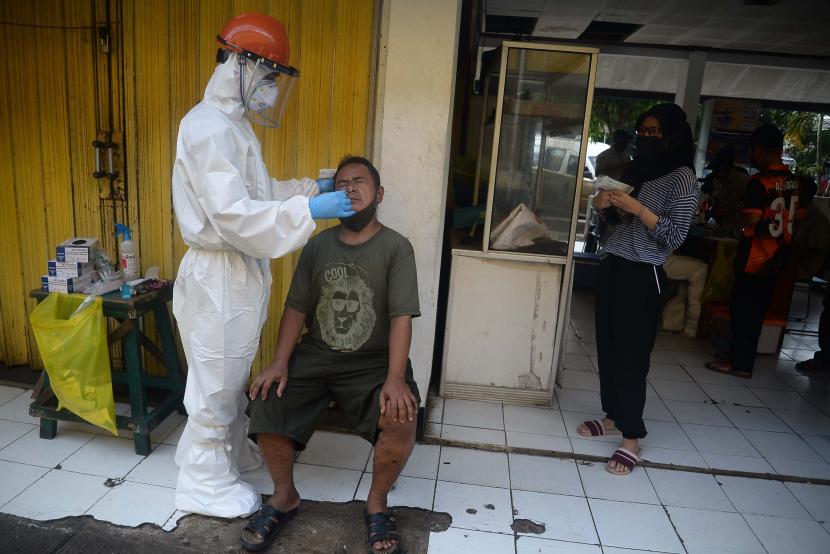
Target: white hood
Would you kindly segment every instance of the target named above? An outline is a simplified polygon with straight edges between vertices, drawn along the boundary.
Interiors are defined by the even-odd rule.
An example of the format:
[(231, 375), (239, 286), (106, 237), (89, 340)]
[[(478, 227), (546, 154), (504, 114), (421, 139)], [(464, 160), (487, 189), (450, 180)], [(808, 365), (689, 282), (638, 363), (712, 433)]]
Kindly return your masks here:
[(237, 60), (237, 54), (232, 53), (225, 63), (217, 65), (212, 76), (205, 88), (204, 101), (208, 104), (217, 108), (235, 120), (241, 119), (245, 113), (240, 94), (239, 77), (239, 66)]

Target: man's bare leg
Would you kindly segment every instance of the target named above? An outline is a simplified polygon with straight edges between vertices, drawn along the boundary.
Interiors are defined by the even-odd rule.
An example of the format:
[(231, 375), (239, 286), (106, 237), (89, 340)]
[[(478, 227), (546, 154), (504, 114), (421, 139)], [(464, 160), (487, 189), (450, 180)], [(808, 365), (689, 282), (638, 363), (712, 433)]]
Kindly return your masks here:
[[(268, 433), (257, 433), (257, 440), (260, 450), (275, 486), (275, 491), (267, 503), (281, 512), (286, 513), (298, 507), (300, 503), (300, 497), (293, 480), (293, 466), (295, 451), (294, 441), (286, 437)], [(242, 537), (247, 542), (255, 545), (260, 538), (255, 533), (243, 528)]]
[[(406, 421), (401, 423), (393, 422), (388, 413), (380, 418), (379, 423), (380, 432), (374, 450), (372, 482), (367, 501), (367, 514), (373, 514), (387, 511), (387, 498), (390, 490), (398, 478), (410, 455), (414, 446), (417, 425), (415, 421)], [(372, 546), (374, 550), (387, 549), (393, 546), (396, 541), (392, 540), (374, 542)]]
[(258, 433), (257, 440), (260, 450), (275, 486), (275, 491), (267, 503), (283, 512), (287, 512), (297, 507), (300, 502), (300, 496), (295, 487), (293, 476), (293, 467), (295, 452), (295, 447), (293, 439), (270, 433)]

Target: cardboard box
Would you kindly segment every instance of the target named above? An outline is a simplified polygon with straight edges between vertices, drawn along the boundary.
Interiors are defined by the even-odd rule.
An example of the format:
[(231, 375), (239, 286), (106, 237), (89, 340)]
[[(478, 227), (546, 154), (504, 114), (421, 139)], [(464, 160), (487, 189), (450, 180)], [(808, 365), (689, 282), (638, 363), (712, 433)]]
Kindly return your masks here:
[(69, 293), (86, 291), (93, 283), (93, 274), (90, 273), (85, 276), (79, 277), (63, 278), (45, 275), (41, 279), (41, 289), (45, 292), (60, 292)]
[(48, 275), (54, 277), (67, 278), (78, 277), (89, 274), (93, 270), (93, 266), (94, 265), (74, 262), (60, 262), (56, 260), (50, 260), (48, 263)]
[(57, 262), (94, 263), (95, 254), (99, 247), (99, 242), (97, 238), (85, 238), (76, 237), (67, 240), (57, 246), (56, 253)]

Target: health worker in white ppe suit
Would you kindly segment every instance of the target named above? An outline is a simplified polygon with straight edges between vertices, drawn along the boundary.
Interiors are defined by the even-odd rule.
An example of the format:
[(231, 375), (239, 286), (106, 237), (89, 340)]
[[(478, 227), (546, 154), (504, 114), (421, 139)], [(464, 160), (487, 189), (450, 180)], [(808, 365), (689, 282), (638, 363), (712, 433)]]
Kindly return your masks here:
[(275, 19), (261, 14), (243, 14), (229, 21), (218, 37), (220, 44), (216, 68), (206, 88), (204, 98), (181, 120), (172, 180), (174, 209), (183, 238), (189, 249), (181, 262), (174, 289), (173, 307), (188, 364), (188, 372), (184, 404), (189, 417), (175, 456), (179, 470), (175, 498), (177, 510), (229, 518), (249, 515), (259, 508), (262, 499), (254, 487), (240, 479), (240, 473), (257, 468), (262, 462), (256, 447), (247, 439), (245, 390), (267, 312), (271, 284), (270, 261), (303, 246), (312, 235), (316, 219), (348, 217), (354, 213), (344, 192), (320, 192), (333, 186), (333, 182), (304, 179), (278, 182), (270, 177), (250, 121), (272, 127), (278, 126), (299, 71), (288, 65), (289, 45), (285, 27)]

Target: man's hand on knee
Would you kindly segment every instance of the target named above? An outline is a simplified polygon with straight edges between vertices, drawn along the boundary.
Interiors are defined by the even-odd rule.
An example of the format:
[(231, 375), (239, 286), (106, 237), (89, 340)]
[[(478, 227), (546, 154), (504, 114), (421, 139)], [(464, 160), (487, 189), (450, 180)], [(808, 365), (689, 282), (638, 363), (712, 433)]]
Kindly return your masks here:
[(380, 392), (379, 398), (381, 419), (385, 416), (392, 419), (393, 422), (401, 424), (414, 421), (418, 408), (416, 399), (405, 379), (389, 376), (386, 380)]
[(281, 397), (287, 385), (288, 379), (288, 369), (287, 364), (278, 362), (275, 360), (272, 364), (258, 375), (253, 381), (250, 388), (249, 396), (252, 401), (261, 395), (262, 400), (266, 400), (268, 392), (271, 387), (274, 383), (278, 384), (276, 393), (278, 397)]

